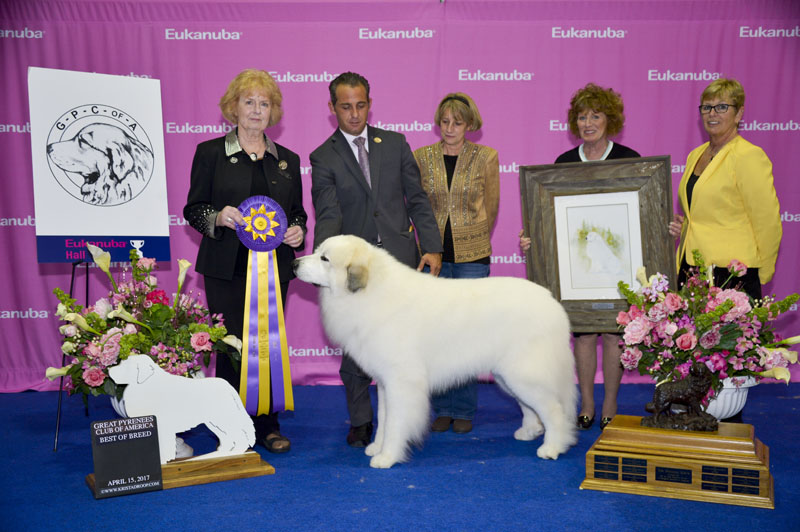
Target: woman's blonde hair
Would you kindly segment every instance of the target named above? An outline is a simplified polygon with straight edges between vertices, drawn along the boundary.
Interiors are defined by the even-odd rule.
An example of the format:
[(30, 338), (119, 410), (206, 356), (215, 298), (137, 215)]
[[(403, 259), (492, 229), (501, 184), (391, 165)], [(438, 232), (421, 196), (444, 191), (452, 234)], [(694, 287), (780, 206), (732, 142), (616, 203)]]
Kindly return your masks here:
[(271, 105), (268, 127), (278, 123), (283, 115), (282, 104), (282, 94), (277, 84), (270, 74), (263, 70), (251, 69), (244, 69), (230, 83), (225, 93), (220, 100), (219, 106), (225, 119), (234, 124), (238, 124), (237, 107), (239, 99), (242, 95), (255, 91), (264, 93), (270, 101)]
[(568, 112), (568, 121), (570, 130), (573, 135), (580, 138), (577, 122), (578, 117), (581, 113), (589, 110), (604, 113), (607, 119), (606, 130), (606, 136), (614, 136), (620, 132), (624, 124), (624, 107), (621, 95), (610, 88), (605, 89), (593, 83), (589, 83), (574, 94), (571, 100)]
[(737, 80), (729, 78), (720, 78), (713, 81), (706, 87), (701, 95), (700, 103), (715, 99), (728, 99), (732, 101), (727, 102), (735, 107), (737, 111), (744, 106), (745, 99), (745, 95), (743, 87)]
[(438, 106), (434, 116), (435, 125), (439, 126), (442, 119), (448, 110), (455, 119), (465, 122), (469, 131), (477, 131), (482, 125), (482, 119), (478, 110), (477, 106), (470, 96), (464, 93), (458, 92), (447, 94), (441, 101)]

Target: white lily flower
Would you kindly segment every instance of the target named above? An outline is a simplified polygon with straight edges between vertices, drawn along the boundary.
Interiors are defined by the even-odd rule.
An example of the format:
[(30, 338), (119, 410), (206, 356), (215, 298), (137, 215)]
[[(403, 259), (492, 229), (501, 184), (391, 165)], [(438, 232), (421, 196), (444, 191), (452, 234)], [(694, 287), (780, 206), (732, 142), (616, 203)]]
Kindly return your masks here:
[(790, 381), (791, 375), (788, 369), (780, 367), (776, 367), (759, 373), (757, 374), (763, 377), (772, 378), (779, 380), (783, 380), (787, 385)]
[(59, 303), (57, 306), (56, 313), (57, 316), (63, 319), (63, 318), (67, 313), (67, 308), (63, 303)]
[(109, 252), (103, 251), (100, 247), (87, 243), (86, 246), (92, 256), (94, 261), (103, 272), (109, 274), (110, 268), (111, 256)]
[(119, 304), (116, 309), (108, 313), (108, 318), (110, 319), (119, 318), (125, 321), (130, 322), (136, 322), (135, 317), (126, 310), (125, 310), (121, 303)]
[(77, 326), (84, 330), (99, 334), (91, 328), (85, 318), (81, 315), (73, 312), (64, 315), (62, 319), (73, 323)]
[(88, 243), (86, 245), (92, 256), (94, 261), (107, 276), (111, 282), (114, 292), (117, 292), (117, 286), (115, 281), (110, 272), (110, 268), (111, 256), (109, 252), (105, 252), (100, 248)]
[(224, 343), (233, 347), (237, 350), (237, 352), (241, 353), (242, 347), (242, 341), (234, 335), (228, 335), (221, 339)]
[(780, 345), (794, 345), (800, 343), (800, 335), (796, 336), (795, 336), (785, 339), (778, 343)]
[(66, 355), (68, 355), (74, 352), (76, 347), (74, 343), (67, 341), (62, 344), (61, 348), (62, 352)]
[(776, 348), (772, 350), (778, 352), (779, 352), (784, 359), (793, 364), (798, 362), (798, 354), (794, 351), (784, 348)]
[(182, 286), (184, 282), (186, 274), (192, 263), (185, 259), (178, 259), (179, 270), (178, 281), (178, 286)]
[(643, 288), (650, 286), (650, 282), (648, 280), (646, 273), (646, 269), (643, 265), (642, 267), (638, 268), (635, 277), (640, 284)]
[(49, 367), (47, 368), (45, 376), (51, 381), (57, 378), (65, 376), (72, 365), (69, 365), (61, 368)]

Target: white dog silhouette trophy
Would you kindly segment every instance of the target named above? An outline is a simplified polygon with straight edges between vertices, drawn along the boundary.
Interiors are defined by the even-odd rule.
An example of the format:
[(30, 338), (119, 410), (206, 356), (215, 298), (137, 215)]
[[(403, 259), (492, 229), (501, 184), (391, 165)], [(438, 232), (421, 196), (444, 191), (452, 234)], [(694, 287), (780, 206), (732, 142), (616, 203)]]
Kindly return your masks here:
[(118, 365), (109, 369), (109, 374), (115, 383), (127, 385), (124, 394), (126, 414), (131, 417), (154, 415), (157, 420), (160, 460), (163, 465), (174, 459), (176, 454), (176, 434), (187, 431), (203, 423), (220, 440), (216, 451), (195, 457), (194, 460), (238, 455), (246, 452), (255, 442), (255, 430), (251, 418), (247, 415), (237, 392), (228, 382), (220, 378), (187, 378), (170, 374), (161, 369), (148, 355), (134, 355), (124, 360)]

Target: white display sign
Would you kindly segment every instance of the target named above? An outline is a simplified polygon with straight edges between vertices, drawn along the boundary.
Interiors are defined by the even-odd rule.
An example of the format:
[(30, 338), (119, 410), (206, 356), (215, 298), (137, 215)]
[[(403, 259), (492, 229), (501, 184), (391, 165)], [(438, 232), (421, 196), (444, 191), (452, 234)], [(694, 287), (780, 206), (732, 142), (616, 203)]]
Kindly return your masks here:
[(30, 67), (28, 77), (38, 262), (72, 262), (90, 260), (85, 244), (92, 243), (111, 253), (113, 261), (127, 261), (131, 247), (139, 250), (140, 254), (160, 260), (169, 260), (169, 226), (160, 84), (159, 80)]

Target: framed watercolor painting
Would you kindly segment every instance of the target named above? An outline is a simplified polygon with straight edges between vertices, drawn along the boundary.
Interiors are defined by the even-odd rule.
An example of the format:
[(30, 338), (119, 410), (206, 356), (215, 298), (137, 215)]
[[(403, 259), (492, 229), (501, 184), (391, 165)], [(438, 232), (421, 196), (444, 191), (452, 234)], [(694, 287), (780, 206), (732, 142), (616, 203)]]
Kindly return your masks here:
[(527, 254), (527, 279), (549, 288), (568, 312), (574, 332), (617, 332), (616, 315), (629, 307), (617, 290), (617, 281), (622, 280), (635, 289), (639, 286), (634, 277), (638, 268), (645, 265), (648, 274), (659, 272), (666, 274), (674, 286), (675, 280), (675, 242), (668, 232), (668, 224), (672, 217), (672, 190), (669, 155), (634, 159), (527, 166), (520, 167), (520, 184), (525, 233), (531, 237), (532, 245)]

